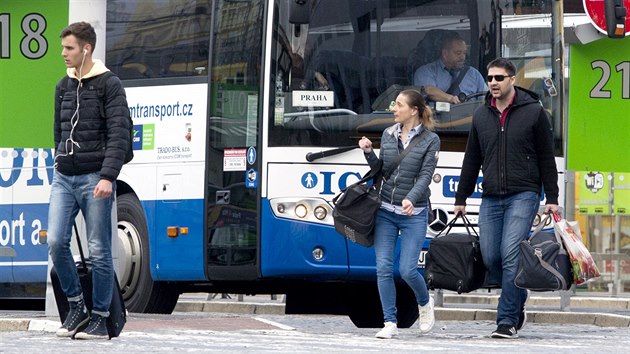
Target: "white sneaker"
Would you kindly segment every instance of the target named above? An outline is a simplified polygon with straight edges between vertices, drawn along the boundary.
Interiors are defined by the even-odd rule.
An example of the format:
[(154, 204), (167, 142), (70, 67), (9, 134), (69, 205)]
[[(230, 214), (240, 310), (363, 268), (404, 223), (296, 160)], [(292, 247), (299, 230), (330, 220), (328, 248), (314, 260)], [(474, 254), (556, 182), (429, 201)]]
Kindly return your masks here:
[(419, 306), (419, 317), (418, 321), (421, 334), (428, 333), (433, 328), (435, 323), (434, 310), (434, 300), (430, 297), (429, 302), (423, 306)]
[(398, 335), (398, 331), (397, 324), (392, 322), (385, 322), (383, 327), (375, 336), (376, 338), (385, 339), (390, 339), (393, 337)]

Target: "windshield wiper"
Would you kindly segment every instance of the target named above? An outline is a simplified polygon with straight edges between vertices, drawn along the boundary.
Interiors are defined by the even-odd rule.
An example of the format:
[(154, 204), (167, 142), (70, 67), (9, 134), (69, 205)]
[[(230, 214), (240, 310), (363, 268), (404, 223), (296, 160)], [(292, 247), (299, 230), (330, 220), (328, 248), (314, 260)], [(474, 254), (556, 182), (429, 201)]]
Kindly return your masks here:
[(324, 150), (319, 152), (310, 152), (306, 154), (306, 160), (310, 162), (314, 161), (321, 158), (335, 155), (343, 153), (358, 148), (358, 145), (352, 145), (354, 146), (349, 146), (332, 149), (328, 150)]

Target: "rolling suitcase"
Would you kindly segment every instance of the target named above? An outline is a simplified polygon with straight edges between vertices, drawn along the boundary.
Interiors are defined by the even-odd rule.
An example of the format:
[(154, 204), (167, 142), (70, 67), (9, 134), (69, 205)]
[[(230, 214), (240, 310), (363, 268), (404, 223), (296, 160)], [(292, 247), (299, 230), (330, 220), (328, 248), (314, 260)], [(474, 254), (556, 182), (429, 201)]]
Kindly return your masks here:
[[(107, 330), (110, 338), (119, 336), (126, 322), (126, 309), (116, 275), (114, 272), (114, 286), (111, 303), (109, 310), (110, 314), (106, 321)], [(81, 261), (77, 262), (77, 268), (83, 293), (85, 304), (90, 312), (93, 306), (92, 297), (92, 264), (84, 256), (76, 225), (74, 225), (79, 251), (80, 251)], [(56, 270), (53, 265), (50, 273), (53, 290), (61, 322), (64, 322), (69, 311), (69, 305), (66, 296), (61, 287)]]
[[(426, 258), (425, 279), (430, 290), (437, 289), (445, 289), (455, 291), (459, 294), (469, 292), (481, 288), (485, 282), (486, 271), (481, 254), (478, 235), (466, 217), (458, 214), (430, 243)], [(461, 216), (468, 233), (449, 233), (456, 221)], [(445, 235), (441, 233), (446, 229)]]

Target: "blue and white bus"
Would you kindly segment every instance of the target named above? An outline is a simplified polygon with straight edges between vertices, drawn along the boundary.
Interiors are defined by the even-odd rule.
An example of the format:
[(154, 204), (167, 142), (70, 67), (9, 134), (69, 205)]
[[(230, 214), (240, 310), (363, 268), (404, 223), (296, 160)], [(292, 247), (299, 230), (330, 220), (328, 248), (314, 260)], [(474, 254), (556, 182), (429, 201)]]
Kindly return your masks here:
[[(488, 61), (507, 54), (518, 64), (518, 84), (539, 92), (553, 119), (559, 170), (563, 171), (563, 119), (560, 96), (549, 96), (542, 79), (562, 77), (561, 51), (554, 49), (554, 27), (562, 10), (562, 1), (488, 1), (263, 0), (103, 0), (87, 9), (80, 1), (45, 1), (69, 10), (68, 21), (90, 20), (100, 32), (96, 48), (109, 68), (123, 80), (134, 125), (134, 160), (124, 167), (117, 182), (119, 279), (129, 311), (171, 313), (181, 292), (273, 293), (286, 294), (286, 313), (322, 313), (347, 314), (358, 327), (383, 325), (376, 284), (373, 250), (349, 242), (334, 231), (331, 199), (368, 170), (360, 149), (338, 149), (355, 146), (361, 136), (369, 136), (377, 145), (383, 129), (394, 122), (387, 108), (396, 91), (413, 85), (413, 72), (421, 65), (438, 58), (441, 37), (449, 31), (457, 32), (469, 45), (468, 64), (485, 74)], [(23, 296), (42, 296), (46, 278), (47, 248), (39, 242), (36, 232), (47, 224), (47, 201), (52, 169), (52, 88), (64, 72), (59, 57), (45, 68), (61, 68), (48, 79), (50, 99), (37, 114), (40, 126), (51, 127), (26, 143), (0, 144), (0, 243), (13, 257), (0, 258), (0, 276), (4, 284), (2, 296), (16, 296), (13, 289), (20, 288)], [(434, 105), (442, 149), (430, 192), (437, 219), (430, 227), (430, 235), (436, 234), (452, 217), (452, 206), (472, 113), (480, 103), (479, 94), (463, 97), (461, 105), (438, 104)], [(399, 326), (408, 327), (418, 318), (417, 306), (409, 288), (399, 286)], [(15, 18), (39, 11), (37, 1), (17, 5), (3, 0), (3, 11)], [(46, 57), (57, 57), (56, 44), (63, 25), (43, 31), (49, 47)], [(475, 223), (482, 183), (469, 201), (471, 220)], [(548, 25), (540, 27), (518, 27), (513, 23), (534, 17)], [(2, 127), (12, 113), (1, 108)], [(34, 59), (29, 67), (41, 65)]]

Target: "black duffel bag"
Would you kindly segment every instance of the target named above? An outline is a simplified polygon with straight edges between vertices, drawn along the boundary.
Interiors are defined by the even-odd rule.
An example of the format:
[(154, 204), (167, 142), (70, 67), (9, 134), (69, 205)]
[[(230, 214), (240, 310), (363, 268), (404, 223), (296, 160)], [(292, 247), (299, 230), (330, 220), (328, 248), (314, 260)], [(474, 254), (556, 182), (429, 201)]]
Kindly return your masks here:
[[(486, 275), (486, 271), (481, 254), (479, 238), (474, 228), (465, 216), (458, 214), (430, 243), (426, 258), (426, 266), (424, 274), (429, 289), (445, 289), (455, 291), (459, 294), (468, 292), (478, 289), (483, 286)], [(460, 217), (468, 233), (450, 233), (453, 226)]]
[(332, 214), (336, 231), (352, 242), (368, 247), (373, 246), (374, 236), (374, 229), (376, 214), (381, 205), (380, 192), (377, 186), (380, 186), (381, 163), (379, 163), (377, 168), (371, 170), (359, 181), (349, 186), (333, 199), (334, 208)]
[(535, 229), (529, 239), (521, 242), (519, 246), (520, 248), (519, 265), (516, 277), (514, 282), (517, 287), (537, 291), (546, 291), (567, 290), (571, 287), (573, 278), (571, 262), (561, 240), (553, 230), (549, 232), (541, 232), (542, 228), (552, 222), (551, 215), (547, 215)]

